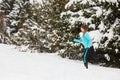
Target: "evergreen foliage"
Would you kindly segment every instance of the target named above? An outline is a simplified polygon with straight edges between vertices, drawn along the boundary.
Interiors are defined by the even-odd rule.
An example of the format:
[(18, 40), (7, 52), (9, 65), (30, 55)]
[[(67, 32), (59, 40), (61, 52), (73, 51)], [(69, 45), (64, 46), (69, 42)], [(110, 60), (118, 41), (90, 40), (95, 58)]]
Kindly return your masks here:
[[(90, 30), (89, 28), (90, 33), (95, 32), (95, 31), (99, 33), (101, 35), (97, 35), (97, 34), (93, 37), (97, 37), (100, 39), (98, 40), (97, 40), (93, 38), (93, 42), (95, 46), (94, 46), (96, 50), (96, 53), (104, 54), (107, 53), (111, 56), (111, 60), (110, 65), (111, 63), (113, 67), (114, 65), (115, 67), (116, 63), (118, 67), (120, 63), (120, 48), (119, 44), (120, 40), (120, 34), (119, 36), (120, 30), (120, 16), (119, 18), (120, 12), (120, 1), (118, 0), (113, 1), (103, 0), (104, 1), (100, 0), (71, 0), (66, 4), (65, 9), (66, 7), (67, 11), (62, 13), (62, 17), (66, 20), (71, 24), (70, 27), (76, 28), (75, 26), (79, 24), (85, 23), (90, 24)], [(70, 53), (65, 50), (65, 52), (63, 52), (63, 55), (68, 53)], [(82, 54), (81, 52), (80, 54)], [(76, 51), (77, 53), (77, 50)], [(115, 65), (114, 64), (115, 62)]]
[(41, 53), (42, 52), (54, 53), (57, 52), (63, 57), (65, 58), (66, 57), (70, 59), (81, 60), (84, 50), (83, 46), (81, 44), (72, 42), (73, 38), (79, 38), (80, 36), (80, 29), (79, 29), (82, 23), (86, 23), (89, 24), (90, 28), (89, 29), (91, 35), (94, 36), (93, 40), (93, 44), (97, 53), (99, 54), (103, 54), (107, 53), (110, 55), (111, 59), (107, 66), (120, 67), (120, 15), (120, 1), (118, 0), (43, 0), (43, 1), (42, 5), (38, 3), (34, 3), (34, 4), (29, 3), (29, 0), (3, 0), (3, 1), (0, 5), (0, 9), (4, 11), (8, 19), (7, 20), (6, 33), (4, 33), (5, 38), (7, 35), (7, 39), (6, 42), (8, 43), (15, 44), (20, 46), (23, 45), (28, 46), (29, 49), (36, 50)]

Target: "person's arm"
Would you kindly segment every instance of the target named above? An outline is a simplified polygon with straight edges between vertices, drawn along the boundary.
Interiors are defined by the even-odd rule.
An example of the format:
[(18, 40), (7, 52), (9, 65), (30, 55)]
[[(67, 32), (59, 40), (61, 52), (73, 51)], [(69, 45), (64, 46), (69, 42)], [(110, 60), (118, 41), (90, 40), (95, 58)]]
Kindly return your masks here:
[(81, 38), (79, 39), (73, 39), (74, 42), (82, 43), (82, 39)]

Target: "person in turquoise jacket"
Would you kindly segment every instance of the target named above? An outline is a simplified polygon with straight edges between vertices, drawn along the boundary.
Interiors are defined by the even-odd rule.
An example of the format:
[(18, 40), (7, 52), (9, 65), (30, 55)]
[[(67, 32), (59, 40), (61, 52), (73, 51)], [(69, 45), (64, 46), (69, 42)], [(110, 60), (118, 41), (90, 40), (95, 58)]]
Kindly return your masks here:
[(75, 39), (74, 37), (73, 41), (78, 43), (82, 43), (84, 46), (85, 50), (83, 59), (84, 63), (84, 65), (88, 70), (88, 60), (87, 62), (88, 55), (89, 55), (96, 60), (103, 59), (107, 59), (105, 60), (110, 61), (110, 58), (108, 54), (103, 54), (105, 55), (101, 54), (96, 54), (94, 51), (92, 40), (90, 36), (89, 37), (88, 29), (89, 25), (83, 24), (80, 28), (82, 32), (82, 35), (80, 39)]

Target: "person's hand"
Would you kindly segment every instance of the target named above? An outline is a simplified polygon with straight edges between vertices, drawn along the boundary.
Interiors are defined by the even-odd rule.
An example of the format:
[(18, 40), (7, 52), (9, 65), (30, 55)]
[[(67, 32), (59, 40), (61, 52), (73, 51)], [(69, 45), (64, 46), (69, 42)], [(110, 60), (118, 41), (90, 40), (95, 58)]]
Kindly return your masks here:
[(73, 36), (72, 41), (74, 41), (74, 37)]
[(75, 38), (74, 37), (73, 42), (75, 42)]
[(75, 37), (72, 37), (71, 40), (73, 43), (75, 39)]

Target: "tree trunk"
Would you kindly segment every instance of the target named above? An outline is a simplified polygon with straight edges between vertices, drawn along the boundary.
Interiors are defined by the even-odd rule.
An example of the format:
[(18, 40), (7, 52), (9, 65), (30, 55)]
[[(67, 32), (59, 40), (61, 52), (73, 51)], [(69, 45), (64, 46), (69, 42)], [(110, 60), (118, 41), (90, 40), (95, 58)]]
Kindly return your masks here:
[(6, 28), (5, 16), (4, 12), (1, 11), (0, 14), (0, 33), (4, 33)]

